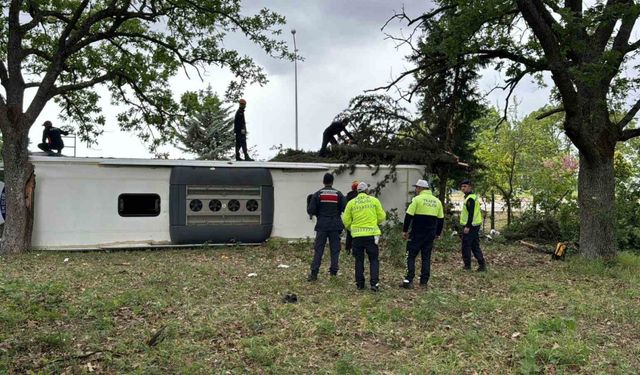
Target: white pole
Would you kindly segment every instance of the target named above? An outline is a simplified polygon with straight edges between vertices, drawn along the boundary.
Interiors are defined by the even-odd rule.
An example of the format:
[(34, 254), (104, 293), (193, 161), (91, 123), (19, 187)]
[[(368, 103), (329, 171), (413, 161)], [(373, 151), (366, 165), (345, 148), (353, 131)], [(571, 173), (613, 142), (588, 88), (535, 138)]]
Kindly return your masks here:
[(295, 149), (298, 150), (298, 95), (297, 72), (297, 51), (295, 33), (296, 35), (296, 31), (294, 28), (291, 32), (293, 36), (294, 48), (294, 65), (295, 87)]

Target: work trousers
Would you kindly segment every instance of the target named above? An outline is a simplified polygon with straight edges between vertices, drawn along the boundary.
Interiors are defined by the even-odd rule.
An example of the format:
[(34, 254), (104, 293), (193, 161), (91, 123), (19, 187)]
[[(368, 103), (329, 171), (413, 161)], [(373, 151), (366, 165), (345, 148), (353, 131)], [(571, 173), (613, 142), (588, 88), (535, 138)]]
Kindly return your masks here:
[(425, 234), (427, 235), (412, 236), (407, 243), (406, 251), (407, 273), (405, 279), (412, 283), (415, 276), (415, 261), (419, 253), (421, 256), (421, 261), (420, 284), (426, 284), (429, 280), (430, 276), (431, 256), (435, 234), (431, 233)]
[(247, 147), (247, 141), (246, 134), (239, 133), (235, 133), (235, 153), (236, 159), (240, 159), (240, 150), (242, 150), (246, 160), (249, 158)]
[(480, 266), (485, 266), (485, 261), (480, 246), (480, 242), (479, 235), (480, 225), (471, 227), (468, 234), (462, 234), (462, 256), (465, 269), (471, 267), (471, 255), (472, 253)]
[(317, 231), (314, 246), (314, 255), (311, 266), (311, 273), (317, 275), (320, 268), (325, 246), (328, 239), (329, 242), (331, 258), (330, 273), (334, 275), (338, 273), (339, 267), (340, 237), (341, 231)]
[(364, 268), (364, 258), (366, 253), (369, 261), (370, 269), (370, 286), (376, 286), (379, 281), (379, 250), (374, 236), (367, 236), (365, 237), (353, 237), (353, 246), (352, 250), (355, 261), (355, 280), (358, 287), (363, 288), (365, 283)]

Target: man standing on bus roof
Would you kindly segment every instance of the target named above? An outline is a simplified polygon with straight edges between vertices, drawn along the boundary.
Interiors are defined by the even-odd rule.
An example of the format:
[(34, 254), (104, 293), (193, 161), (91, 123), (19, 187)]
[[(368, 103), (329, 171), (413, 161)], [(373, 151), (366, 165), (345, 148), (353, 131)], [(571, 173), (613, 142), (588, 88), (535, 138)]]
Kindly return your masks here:
[(461, 189), (465, 196), (460, 219), (460, 225), (463, 226), (462, 243), (462, 257), (465, 270), (471, 270), (471, 253), (475, 257), (479, 265), (477, 271), (482, 272), (486, 271), (486, 262), (480, 247), (479, 232), (482, 221), (482, 216), (477, 194), (472, 192), (473, 184), (468, 178), (461, 182)]
[(352, 252), (355, 259), (355, 278), (357, 289), (361, 290), (365, 288), (364, 263), (365, 251), (368, 257), (370, 266), (370, 286), (372, 291), (377, 292), (379, 289), (379, 250), (375, 238), (381, 234), (379, 226), (386, 218), (386, 214), (377, 198), (368, 195), (369, 186), (364, 182), (360, 182), (357, 187), (358, 194), (356, 198), (350, 201), (347, 205), (342, 219), (346, 229), (350, 231), (353, 238)]
[(244, 161), (254, 161), (250, 157), (248, 153), (247, 146), (247, 136), (246, 123), (244, 114), (247, 103), (245, 99), (239, 99), (239, 107), (235, 115), (234, 121), (235, 143), (235, 153), (236, 161), (242, 161), (243, 159), (240, 158), (240, 150), (241, 148), (244, 154)]
[(403, 239), (408, 240), (406, 250), (407, 273), (401, 285), (402, 288), (409, 289), (413, 288), (413, 280), (415, 276), (415, 261), (418, 254), (421, 254), (421, 262), (420, 285), (426, 287), (430, 277), (431, 256), (434, 239), (439, 238), (442, 232), (444, 221), (444, 215), (442, 202), (436, 197), (433, 194), (429, 188), (429, 183), (423, 179), (419, 179), (414, 185), (416, 194), (409, 206), (406, 212), (403, 228)]
[(331, 252), (331, 263), (329, 271), (332, 276), (336, 276), (339, 268), (340, 237), (341, 233), (344, 228), (341, 218), (341, 214), (346, 206), (346, 200), (342, 193), (332, 187), (334, 179), (334, 176), (330, 173), (326, 173), (323, 178), (324, 187), (312, 195), (308, 202), (307, 213), (311, 216), (316, 216), (317, 219), (315, 228), (316, 234), (314, 245), (314, 256), (311, 265), (310, 273), (307, 278), (307, 281), (316, 281), (320, 268), (325, 246), (328, 238)]

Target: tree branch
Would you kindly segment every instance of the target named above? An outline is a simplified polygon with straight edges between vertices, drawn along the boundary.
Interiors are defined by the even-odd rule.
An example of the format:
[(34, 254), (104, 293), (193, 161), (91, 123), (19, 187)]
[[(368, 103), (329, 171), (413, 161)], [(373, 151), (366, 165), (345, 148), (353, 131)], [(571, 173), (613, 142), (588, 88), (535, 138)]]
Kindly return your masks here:
[(631, 122), (640, 109), (640, 100), (638, 100), (635, 104), (627, 113), (623, 118), (622, 120), (617, 123), (618, 129), (622, 130)]
[(409, 21), (408, 26), (410, 26), (414, 23), (418, 21), (424, 22), (430, 19), (443, 12), (448, 10), (457, 8), (457, 4), (453, 4), (451, 5), (443, 6), (434, 10), (433, 11), (428, 13)]
[(628, 45), (625, 50), (625, 54), (633, 51), (639, 48), (640, 48), (640, 39)]
[[(603, 52), (606, 47), (608, 42), (611, 37), (619, 17), (604, 17), (604, 18), (597, 27), (594, 33), (595, 45), (594, 51), (600, 56)], [(606, 5), (603, 10), (603, 15), (607, 12), (617, 3), (619, 3), (619, 0), (608, 0)]]
[[(612, 50), (620, 52), (623, 55), (619, 57), (619, 61), (622, 62), (624, 55), (626, 49), (627, 49), (629, 40), (635, 24), (638, 17), (633, 11), (628, 11), (622, 18), (621, 24), (613, 42)], [(626, 4), (630, 7), (635, 6), (634, 2), (631, 0), (623, 0), (619, 2), (622, 4)]]
[(8, 84), (9, 78), (8, 73), (3, 61), (0, 61), (0, 85), (1, 83), (3, 87), (8, 88)]
[(548, 117), (553, 115), (557, 113), (560, 113), (565, 111), (563, 106), (560, 106), (560, 107), (547, 111), (537, 116), (536, 117), (537, 120), (541, 120)]
[(55, 87), (50, 91), (50, 98), (73, 91), (81, 90), (87, 88), (91, 87), (97, 84), (105, 82), (114, 78), (118, 75), (113, 72), (109, 72), (101, 76), (95, 78), (91, 80), (73, 84), (71, 84)]
[(419, 66), (415, 68), (404, 72), (389, 84), (385, 86), (381, 86), (373, 89), (365, 90), (365, 92), (369, 92), (381, 90), (388, 90), (394, 86), (403, 79), (407, 76), (418, 72), (424, 68), (423, 66)]
[(548, 70), (549, 67), (546, 61), (542, 60), (534, 60), (518, 54), (514, 52), (509, 51), (505, 49), (478, 49), (477, 51), (471, 52), (467, 54), (481, 54), (480, 58), (481, 57), (492, 58), (500, 58), (510, 60), (527, 66), (535, 68), (539, 70)]
[(569, 9), (575, 13), (581, 15), (582, 11), (582, 0), (565, 0), (565, 8)]
[(637, 129), (628, 129), (623, 131), (620, 136), (618, 140), (619, 142), (623, 142), (636, 137), (640, 136), (640, 128), (635, 128)]
[(44, 51), (34, 48), (23, 49), (22, 57), (23, 59), (31, 55), (37, 56), (47, 61), (51, 62), (53, 61), (53, 57), (48, 53)]
[(543, 16), (539, 13), (548, 13), (544, 7), (539, 6), (539, 0), (516, 0), (518, 7), (521, 11), (524, 18), (527, 23), (532, 30), (549, 59), (549, 66), (555, 83), (559, 90), (564, 102), (572, 108), (578, 108), (577, 101), (577, 93), (567, 69), (568, 63), (562, 54), (562, 50), (555, 34), (545, 20), (549, 16)]

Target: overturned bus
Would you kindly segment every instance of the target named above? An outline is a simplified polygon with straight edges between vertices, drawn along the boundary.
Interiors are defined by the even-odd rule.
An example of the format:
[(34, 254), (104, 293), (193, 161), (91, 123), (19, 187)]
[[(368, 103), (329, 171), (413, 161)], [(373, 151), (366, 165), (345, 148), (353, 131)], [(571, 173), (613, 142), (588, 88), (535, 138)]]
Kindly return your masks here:
[[(314, 221), (306, 213), (306, 196), (321, 188), (324, 173), (336, 171), (341, 165), (316, 163), (254, 162), (85, 158), (31, 156), (36, 175), (35, 210), (32, 243), (33, 249), (66, 250), (76, 249), (143, 248), (238, 243), (260, 243), (272, 237), (300, 239), (314, 236)], [(394, 179), (387, 182), (379, 197), (385, 209), (403, 211), (412, 197), (412, 184), (424, 175), (424, 168), (416, 165), (400, 165), (395, 167)], [(334, 187), (346, 193), (354, 180), (365, 181), (373, 186), (391, 172), (391, 167), (379, 167), (359, 165), (351, 170), (336, 174)]]

